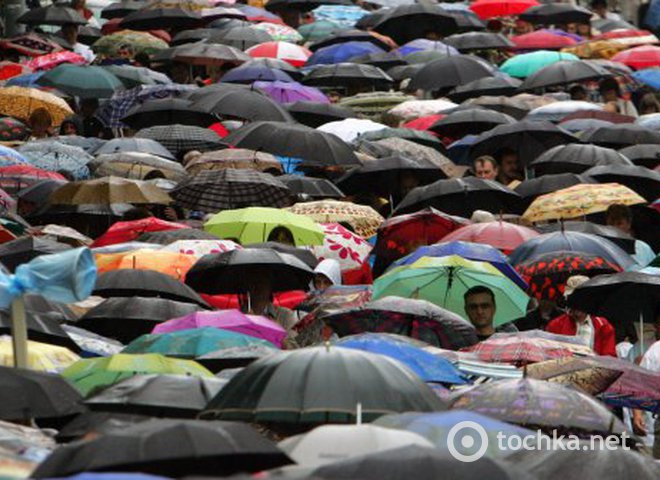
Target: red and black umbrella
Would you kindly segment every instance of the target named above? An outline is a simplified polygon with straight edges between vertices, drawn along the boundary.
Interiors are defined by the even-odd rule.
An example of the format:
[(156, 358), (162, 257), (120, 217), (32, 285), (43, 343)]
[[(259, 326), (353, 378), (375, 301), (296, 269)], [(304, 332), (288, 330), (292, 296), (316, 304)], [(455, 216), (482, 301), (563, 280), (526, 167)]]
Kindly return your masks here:
[(560, 251), (549, 253), (539, 256), (532, 260), (519, 265), (515, 268), (529, 284), (530, 294), (537, 298), (555, 301), (563, 296), (566, 282), (569, 277), (576, 275), (584, 275), (592, 277), (596, 275), (614, 273), (622, 271), (621, 267), (599, 256), (580, 252)]

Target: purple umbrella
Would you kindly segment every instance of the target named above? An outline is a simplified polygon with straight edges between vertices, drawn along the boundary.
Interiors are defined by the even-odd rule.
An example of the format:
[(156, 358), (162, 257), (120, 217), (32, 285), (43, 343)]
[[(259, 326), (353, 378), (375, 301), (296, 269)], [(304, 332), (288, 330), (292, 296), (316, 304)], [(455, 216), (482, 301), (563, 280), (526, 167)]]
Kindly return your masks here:
[(285, 329), (278, 324), (262, 316), (244, 314), (238, 310), (223, 310), (221, 311), (211, 311), (197, 312), (161, 323), (153, 329), (152, 333), (169, 333), (182, 330), (209, 327), (222, 329), (240, 333), (265, 340), (280, 348), (287, 333)]
[(275, 81), (271, 82), (261, 81), (255, 81), (252, 86), (261, 90), (279, 103), (291, 103), (299, 101), (319, 102), (324, 103), (330, 103), (329, 99), (317, 88), (305, 86), (296, 82), (287, 82)]
[(430, 51), (435, 50), (446, 51), (448, 55), (457, 55), (460, 53), (456, 48), (439, 41), (434, 41), (427, 39), (415, 39), (398, 48), (397, 51), (403, 55), (420, 51)]

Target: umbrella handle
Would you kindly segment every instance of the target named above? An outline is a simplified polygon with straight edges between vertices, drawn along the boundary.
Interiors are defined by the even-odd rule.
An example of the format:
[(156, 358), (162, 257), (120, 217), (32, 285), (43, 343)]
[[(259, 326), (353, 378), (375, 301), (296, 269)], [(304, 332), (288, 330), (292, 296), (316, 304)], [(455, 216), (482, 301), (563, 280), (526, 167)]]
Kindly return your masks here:
[(28, 369), (28, 355), (27, 330), (25, 308), (24, 300), (22, 296), (18, 296), (12, 301), (11, 308), (11, 326), (14, 361), (14, 367)]

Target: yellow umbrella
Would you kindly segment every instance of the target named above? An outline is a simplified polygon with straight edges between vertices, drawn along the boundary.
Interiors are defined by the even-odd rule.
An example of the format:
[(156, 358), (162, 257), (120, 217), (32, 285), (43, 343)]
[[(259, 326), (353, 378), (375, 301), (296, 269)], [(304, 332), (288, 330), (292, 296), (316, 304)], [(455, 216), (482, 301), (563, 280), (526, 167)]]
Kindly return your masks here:
[(329, 200), (321, 200), (321, 201), (297, 203), (291, 207), (287, 208), (290, 212), (306, 216), (317, 222), (324, 223), (348, 223), (357, 234), (365, 238), (375, 235), (378, 228), (385, 219), (371, 207), (348, 202)]
[(58, 125), (67, 117), (74, 113), (64, 100), (50, 93), (38, 89), (21, 87), (7, 87), (5, 88), (0, 88), (0, 114), (13, 117), (25, 121), (27, 121), (33, 111), (39, 108), (44, 108), (50, 113), (53, 118), (53, 124)]
[(579, 184), (547, 194), (540, 196), (534, 200), (522, 216), (524, 220), (531, 222), (538, 222), (563, 219), (576, 219), (591, 214), (606, 211), (611, 204), (618, 204), (631, 205), (645, 203), (647, 201), (629, 188), (617, 183), (606, 183), (604, 184)]
[(101, 204), (106, 205), (120, 203), (145, 204), (169, 204), (173, 201), (168, 194), (156, 185), (147, 182), (116, 177), (105, 177), (97, 179), (67, 183), (53, 193), (50, 198), (51, 204), (66, 204), (70, 205), (87, 204)]
[[(58, 373), (80, 360), (80, 357), (68, 349), (63, 347), (34, 341), (28, 341), (28, 368), (34, 370)], [(0, 365), (10, 367), (14, 366), (14, 356), (11, 336), (4, 335), (0, 337)]]

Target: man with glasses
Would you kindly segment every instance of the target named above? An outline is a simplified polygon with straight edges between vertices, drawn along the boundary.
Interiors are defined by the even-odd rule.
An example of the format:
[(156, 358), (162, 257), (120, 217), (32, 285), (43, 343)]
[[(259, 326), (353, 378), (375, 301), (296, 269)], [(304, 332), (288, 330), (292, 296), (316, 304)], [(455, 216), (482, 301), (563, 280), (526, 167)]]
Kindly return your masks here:
[(518, 331), (516, 327), (511, 323), (507, 323), (497, 327), (494, 326), (494, 318), (496, 310), (495, 296), (493, 292), (490, 288), (483, 286), (476, 286), (469, 289), (464, 295), (465, 311), (470, 321), (476, 329), (478, 339), (481, 341), (486, 340), (496, 332), (513, 333)]

